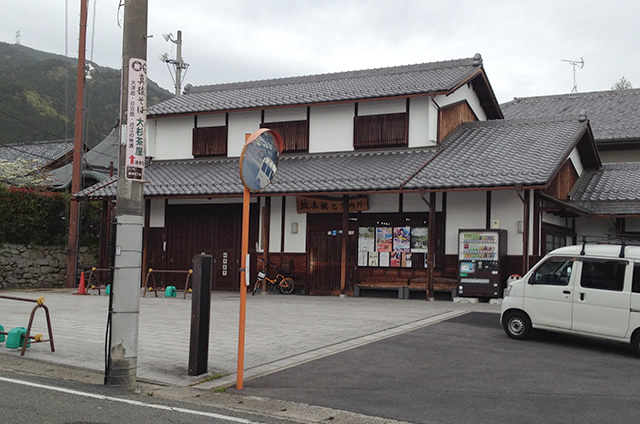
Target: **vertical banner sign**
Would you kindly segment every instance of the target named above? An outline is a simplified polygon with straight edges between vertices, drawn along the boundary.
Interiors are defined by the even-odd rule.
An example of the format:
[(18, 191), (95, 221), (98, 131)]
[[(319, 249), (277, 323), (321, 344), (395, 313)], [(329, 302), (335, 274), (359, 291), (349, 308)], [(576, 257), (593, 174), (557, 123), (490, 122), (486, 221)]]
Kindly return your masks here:
[(127, 98), (126, 156), (126, 171), (125, 175), (128, 180), (140, 181), (144, 181), (145, 153), (146, 111), (147, 89), (147, 66), (145, 60), (137, 58), (131, 58), (129, 62), (129, 72)]

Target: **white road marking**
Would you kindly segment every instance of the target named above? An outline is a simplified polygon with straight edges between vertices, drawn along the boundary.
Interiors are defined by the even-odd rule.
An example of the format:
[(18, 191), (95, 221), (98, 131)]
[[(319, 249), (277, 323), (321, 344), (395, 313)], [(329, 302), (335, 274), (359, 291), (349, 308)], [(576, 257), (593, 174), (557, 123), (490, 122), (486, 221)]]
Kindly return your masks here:
[(265, 424), (259, 422), (220, 414), (164, 405), (147, 403), (139, 401), (97, 394), (90, 393), (59, 387), (8, 378), (0, 377), (0, 381), (60, 392), (78, 396), (86, 397), (95, 399), (104, 400), (157, 409), (182, 413), (209, 417), (244, 424)]

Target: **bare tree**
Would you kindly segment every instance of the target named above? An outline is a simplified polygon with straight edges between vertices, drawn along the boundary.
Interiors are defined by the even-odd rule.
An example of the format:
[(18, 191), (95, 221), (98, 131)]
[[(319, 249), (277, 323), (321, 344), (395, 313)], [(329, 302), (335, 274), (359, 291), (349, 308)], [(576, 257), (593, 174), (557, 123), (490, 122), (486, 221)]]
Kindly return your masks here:
[(619, 80), (615, 82), (611, 88), (611, 90), (617, 90), (615, 91), (633, 89), (631, 82), (627, 80), (623, 75)]

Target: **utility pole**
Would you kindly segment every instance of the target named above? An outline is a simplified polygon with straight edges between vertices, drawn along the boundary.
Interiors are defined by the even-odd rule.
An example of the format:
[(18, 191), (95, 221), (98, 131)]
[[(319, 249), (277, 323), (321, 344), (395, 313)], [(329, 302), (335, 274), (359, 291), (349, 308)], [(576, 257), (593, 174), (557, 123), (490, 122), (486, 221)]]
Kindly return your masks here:
[(84, 111), (86, 33), (87, 23), (87, 7), (88, 0), (80, 0), (81, 4), (78, 61), (77, 70), (76, 101), (72, 174), (71, 195), (69, 221), (68, 244), (66, 274), (66, 287), (71, 288), (75, 287), (77, 271), (79, 219), (79, 203), (74, 196), (81, 190), (82, 156), (83, 144), (82, 137), (83, 133)]
[(177, 47), (176, 52), (177, 59), (171, 59), (167, 53), (160, 56), (160, 59), (169, 65), (173, 65), (175, 76), (174, 84), (175, 82), (175, 96), (181, 96), (181, 88), (184, 77), (182, 74), (182, 70), (186, 71), (189, 65), (183, 61), (182, 54), (182, 33), (179, 29), (177, 32), (177, 39), (174, 40), (172, 33), (162, 35), (165, 41), (174, 43)]
[[(116, 243), (114, 267), (114, 280), (111, 290), (109, 317), (110, 324), (107, 367), (105, 371), (105, 384), (134, 390), (136, 383), (139, 316), (142, 258), (143, 215), (144, 205), (143, 193), (144, 145), (146, 118), (146, 73), (148, 0), (127, 0), (125, 4), (123, 26), (123, 50), (120, 121), (121, 126), (116, 205)], [(141, 155), (134, 154), (136, 147)], [(132, 75), (138, 79), (132, 82)]]

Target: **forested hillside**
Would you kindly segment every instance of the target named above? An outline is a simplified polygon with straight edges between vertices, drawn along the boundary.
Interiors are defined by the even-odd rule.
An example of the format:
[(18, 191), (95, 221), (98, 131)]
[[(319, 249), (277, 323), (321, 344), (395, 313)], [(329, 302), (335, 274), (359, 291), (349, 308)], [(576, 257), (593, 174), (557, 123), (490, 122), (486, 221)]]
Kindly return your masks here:
[[(0, 144), (73, 138), (75, 113), (77, 63), (76, 59), (34, 50), (24, 46), (0, 42)], [(109, 133), (119, 116), (120, 90), (120, 71), (105, 67), (92, 63), (91, 79), (87, 80), (85, 100), (85, 139), (88, 146), (92, 147), (99, 142)], [(159, 87), (156, 83), (148, 81), (148, 106), (152, 105), (172, 97), (172, 93)]]

